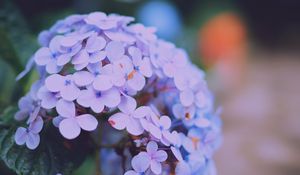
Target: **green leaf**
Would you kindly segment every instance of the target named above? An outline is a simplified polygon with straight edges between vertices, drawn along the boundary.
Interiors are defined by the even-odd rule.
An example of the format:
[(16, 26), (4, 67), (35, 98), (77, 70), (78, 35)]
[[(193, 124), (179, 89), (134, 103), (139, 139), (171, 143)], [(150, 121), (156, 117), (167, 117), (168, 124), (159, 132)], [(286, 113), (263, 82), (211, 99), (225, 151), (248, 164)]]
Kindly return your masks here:
[(65, 140), (59, 133), (57, 128), (54, 128), (52, 124), (50, 123), (45, 126), (41, 134), (41, 140), (40, 144), (38, 148), (34, 150), (30, 150), (23, 146), (19, 146), (15, 144), (14, 138), (14, 134), (17, 128), (16, 123), (12, 123), (12, 119), (16, 108), (11, 108), (4, 113), (1, 117), (0, 128), (0, 156), (3, 161), (6, 165), (8, 167), (18, 174), (31, 175), (54, 175), (58, 173), (61, 173), (65, 175), (71, 174), (85, 159), (88, 154), (91, 150), (89, 144), (88, 138), (86, 133), (81, 134), (79, 138), (71, 141)]

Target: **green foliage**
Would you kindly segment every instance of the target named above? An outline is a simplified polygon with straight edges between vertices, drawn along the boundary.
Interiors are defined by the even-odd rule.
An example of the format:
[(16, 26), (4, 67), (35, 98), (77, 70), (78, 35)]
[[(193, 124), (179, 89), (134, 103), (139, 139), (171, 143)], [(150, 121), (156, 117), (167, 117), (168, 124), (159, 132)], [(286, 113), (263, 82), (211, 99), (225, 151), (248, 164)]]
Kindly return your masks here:
[(22, 16), (12, 2), (7, 0), (2, 0), (0, 10), (0, 42), (1, 40), (0, 49), (0, 109), (2, 109), (10, 103), (17, 100), (25, 91), (24, 87), (26, 87), (25, 84), (29, 82), (25, 79), (18, 83), (16, 83), (15, 79), (16, 75), (23, 71), (25, 65), (27, 61), (31, 56), (37, 48), (37, 44), (34, 38), (32, 37)]
[(89, 143), (85, 134), (83, 133), (79, 138), (74, 141), (70, 141), (63, 139), (61, 135), (58, 132), (57, 128), (54, 128), (51, 123), (45, 126), (41, 134), (41, 142), (39, 146), (36, 150), (30, 150), (23, 146), (19, 146), (15, 144), (14, 138), (14, 134), (16, 130), (16, 125), (17, 123), (13, 121), (13, 117), (16, 110), (15, 108), (10, 108), (4, 112), (0, 119), (0, 156), (2, 160), (6, 165), (8, 167), (18, 174), (31, 175), (54, 175), (58, 173), (61, 173), (65, 175), (71, 174), (71, 172), (79, 166), (83, 162), (90, 151)]

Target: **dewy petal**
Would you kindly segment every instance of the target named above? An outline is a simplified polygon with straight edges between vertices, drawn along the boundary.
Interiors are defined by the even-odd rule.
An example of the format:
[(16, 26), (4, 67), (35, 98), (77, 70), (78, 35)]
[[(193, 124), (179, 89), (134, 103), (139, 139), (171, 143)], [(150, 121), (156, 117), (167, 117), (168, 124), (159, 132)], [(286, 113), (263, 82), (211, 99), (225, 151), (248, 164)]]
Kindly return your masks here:
[(61, 90), (61, 94), (62, 98), (68, 101), (72, 101), (76, 99), (77, 99), (80, 94), (80, 90), (77, 86), (72, 83), (70, 85), (66, 86)]
[(124, 47), (122, 43), (117, 41), (112, 41), (108, 43), (105, 50), (108, 58), (111, 62), (113, 62), (119, 59), (124, 55), (125, 51)]
[(26, 140), (26, 145), (29, 149), (34, 150), (38, 146), (40, 141), (40, 137), (39, 134), (37, 134), (29, 132), (28, 134), (28, 138)]
[(150, 110), (152, 110), (148, 107), (146, 106), (142, 106), (138, 108), (134, 111), (133, 116), (133, 117), (138, 118), (142, 118), (150, 114)]
[(110, 89), (113, 85), (111, 81), (111, 77), (107, 75), (100, 75), (96, 77), (93, 83), (93, 85), (96, 90), (103, 91)]
[(121, 101), (119, 105), (118, 104), (118, 108), (121, 109), (119, 110), (127, 114), (132, 113), (135, 109), (137, 105), (136, 101), (133, 97), (126, 95), (122, 95), (121, 97)]
[(72, 102), (66, 101), (62, 99), (61, 99), (57, 102), (56, 107), (56, 109), (57, 113), (63, 117), (70, 118), (70, 117), (74, 117), (75, 115), (75, 104)]
[(170, 128), (171, 124), (171, 119), (169, 117), (164, 115), (163, 117), (162, 115), (159, 121), (161, 127), (162, 126), (165, 130)]
[(127, 124), (128, 116), (126, 114), (122, 113), (117, 113), (113, 115), (108, 119), (108, 121), (112, 127), (114, 127), (116, 129), (121, 130), (125, 129), (125, 128)]
[(69, 118), (68, 118), (61, 121), (59, 125), (59, 130), (62, 135), (67, 139), (73, 139), (79, 136), (79, 135), (81, 131), (80, 127), (75, 118), (73, 117)]
[(94, 79), (94, 77), (90, 72), (86, 71), (78, 71), (80, 72), (75, 72), (73, 75), (73, 79), (76, 85), (80, 86), (80, 87), (88, 85), (92, 83)]
[(155, 155), (152, 155), (152, 159), (153, 159), (158, 162), (162, 162), (166, 160), (167, 160), (168, 156), (168, 155), (165, 151), (161, 150), (158, 151), (153, 154)]
[(54, 92), (59, 92), (64, 86), (65, 77), (58, 74), (53, 74), (46, 78), (45, 83), (46, 86), (49, 91)]
[(14, 136), (16, 144), (21, 145), (23, 145), (26, 141), (28, 136), (27, 129), (23, 127), (19, 127), (16, 132), (15, 134), (15, 138)]
[(192, 104), (194, 101), (194, 95), (192, 91), (190, 90), (186, 90), (180, 93), (180, 100), (182, 104), (182, 105), (187, 106), (193, 105)]
[(127, 125), (126, 127), (128, 132), (133, 135), (138, 136), (136, 135), (141, 135), (144, 131), (144, 130), (140, 122), (139, 123), (139, 119), (134, 119), (136, 118), (129, 117), (129, 118), (126, 125)]
[(51, 59), (52, 55), (50, 49), (46, 47), (43, 47), (39, 49), (35, 54), (34, 59), (37, 65), (43, 65), (41, 66), (48, 64)]
[(155, 154), (157, 152), (158, 148), (158, 146), (156, 142), (152, 141), (150, 141), (147, 145), (146, 149), (148, 154), (152, 155), (151, 156)]
[(97, 119), (93, 116), (89, 114), (82, 114), (84, 115), (77, 116), (76, 119), (78, 123), (81, 128), (82, 129), (88, 131), (92, 131), (96, 129), (98, 124), (98, 123)]
[(134, 170), (139, 173), (145, 172), (149, 167), (150, 165), (150, 160), (151, 160), (149, 155), (145, 152), (140, 152), (139, 154), (133, 157), (131, 163)]
[(156, 175), (161, 174), (162, 168), (161, 164), (159, 162), (152, 160), (150, 164), (151, 171), (155, 174), (158, 174)]
[(142, 90), (142, 89), (145, 85), (146, 81), (145, 83), (145, 79), (144, 76), (137, 72), (135, 74), (134, 72), (133, 78), (132, 78), (127, 81), (129, 86), (133, 89), (138, 91), (141, 90)]

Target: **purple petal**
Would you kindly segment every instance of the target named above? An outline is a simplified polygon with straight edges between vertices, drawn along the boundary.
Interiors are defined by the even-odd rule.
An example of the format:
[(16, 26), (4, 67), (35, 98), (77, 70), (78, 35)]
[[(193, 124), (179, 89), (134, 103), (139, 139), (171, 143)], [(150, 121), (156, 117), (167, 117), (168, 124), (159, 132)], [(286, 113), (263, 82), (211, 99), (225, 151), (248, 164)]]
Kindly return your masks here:
[(175, 66), (173, 64), (169, 63), (165, 64), (163, 67), (163, 71), (167, 77), (173, 77), (176, 71), (177, 71)]
[(35, 54), (34, 59), (37, 65), (42, 65), (42, 66), (47, 64), (51, 60), (52, 56), (50, 49), (46, 47), (43, 47), (39, 49)]
[(107, 75), (98, 75), (95, 79), (93, 83), (94, 88), (97, 90), (102, 91), (110, 89), (113, 85), (111, 81), (111, 77)]
[(132, 170), (129, 171), (128, 171), (123, 175), (138, 175), (140, 174)]
[(78, 43), (79, 39), (78, 41), (78, 37), (74, 36), (69, 35), (71, 36), (67, 36), (63, 37), (60, 41), (60, 44), (65, 47), (71, 47)]
[(92, 89), (88, 89), (86, 90), (81, 90), (79, 97), (77, 99), (77, 104), (78, 102), (81, 106), (86, 107), (90, 107), (91, 105), (91, 99), (95, 98), (94, 97), (94, 91)]
[(52, 60), (54, 59), (50, 60), (48, 64), (46, 66), (46, 71), (50, 74), (54, 74), (60, 72), (62, 70), (62, 66), (58, 66), (56, 62), (56, 60)]
[(151, 77), (152, 75), (152, 68), (150, 63), (150, 59), (148, 57), (144, 57), (141, 63), (140, 64), (139, 69), (140, 67), (140, 71), (144, 76), (148, 77)]
[(25, 119), (29, 116), (29, 111), (27, 110), (21, 110), (17, 112), (14, 117), (17, 121), (21, 121)]
[(85, 62), (81, 64), (75, 64), (74, 67), (75, 70), (79, 71), (83, 69), (88, 66), (89, 62)]
[(21, 145), (25, 144), (26, 141), (28, 136), (27, 129), (23, 127), (19, 127), (16, 132), (15, 135), (15, 140), (16, 144)]
[(57, 113), (63, 117), (70, 118), (75, 116), (75, 104), (72, 102), (66, 101), (62, 99), (58, 101), (56, 105), (56, 109)]
[(160, 126), (164, 127), (162, 128), (166, 130), (170, 128), (171, 124), (171, 119), (167, 116), (161, 116), (160, 121), (159, 119)]
[(166, 145), (167, 143), (167, 147), (170, 143), (171, 144), (175, 143), (176, 139), (175, 136), (168, 131), (164, 130), (166, 131), (162, 131), (163, 138), (165, 142)]
[(72, 60), (72, 64), (80, 64), (88, 62), (89, 58), (89, 56), (86, 50), (84, 49), (82, 50), (74, 56)]
[(34, 150), (38, 146), (40, 141), (40, 137), (39, 134), (37, 134), (29, 132), (28, 134), (28, 138), (26, 140), (26, 145), (29, 149)]
[(155, 155), (152, 155), (152, 159), (156, 160), (158, 162), (162, 162), (166, 160), (167, 160), (168, 156), (168, 155), (165, 151), (161, 150), (158, 151), (153, 154)]
[(38, 98), (42, 100), (41, 102), (41, 106), (46, 109), (51, 109), (55, 107), (58, 100), (58, 99), (54, 93), (47, 90), (45, 86), (44, 86), (40, 88), (37, 95), (38, 95)]
[(130, 88), (131, 88), (138, 91), (142, 89), (145, 85), (145, 80), (144, 76), (137, 72), (135, 72), (132, 78), (131, 78), (127, 81)]
[(73, 79), (76, 85), (80, 86), (80, 87), (88, 85), (92, 83), (94, 79), (94, 77), (90, 72), (86, 71), (78, 71), (80, 72), (75, 72), (73, 75)]
[(183, 161), (182, 161), (178, 163), (175, 170), (175, 174), (178, 175), (192, 175), (191, 170), (191, 169), (187, 163)]
[(138, 119), (137, 119), (130, 117), (129, 118), (126, 125), (127, 125), (126, 127), (128, 132), (133, 135), (138, 136), (136, 135), (141, 135), (144, 131), (144, 130), (141, 124)]
[(113, 115), (108, 119), (108, 121), (112, 127), (114, 127), (116, 129), (121, 130), (125, 129), (125, 128), (127, 124), (128, 116), (126, 114), (122, 113), (117, 113)]
[(155, 174), (161, 174), (162, 168), (161, 164), (159, 162), (155, 161), (152, 160), (150, 164), (151, 171)]
[(152, 155), (151, 156), (155, 154), (157, 152), (158, 148), (158, 146), (156, 142), (152, 141), (150, 141), (147, 145), (146, 149), (148, 154)]
[(194, 100), (194, 93), (190, 90), (186, 90), (180, 93), (180, 100), (183, 106), (189, 106), (193, 104)]
[(80, 89), (77, 87), (72, 83), (70, 85), (66, 86), (61, 90), (61, 94), (62, 98), (68, 101), (72, 101), (76, 99), (77, 99), (80, 94)]
[(148, 154), (144, 152), (140, 152), (139, 154), (133, 157), (131, 163), (134, 170), (139, 173), (145, 172), (149, 167), (150, 165), (150, 160), (151, 160), (149, 155)]
[(52, 74), (54, 75), (50, 75), (45, 81), (45, 84), (48, 90), (52, 92), (57, 92), (61, 90), (64, 86), (65, 77), (58, 74)]
[(181, 154), (178, 148), (177, 148), (173, 146), (172, 145), (171, 150), (173, 154), (176, 158), (178, 161), (183, 161), (182, 155)]
[(58, 66), (62, 66), (66, 64), (71, 60), (71, 56), (68, 54), (63, 54), (57, 57), (57, 64)]
[(106, 52), (104, 51), (96, 51), (98, 52), (94, 52), (94, 53), (90, 55), (89, 60), (90, 63), (96, 63), (101, 61), (105, 59), (106, 57)]
[(91, 99), (93, 100), (89, 99), (91, 102), (90, 106), (92, 110), (96, 113), (100, 113), (104, 110), (105, 104), (104, 105), (105, 101), (102, 99), (104, 98), (95, 98)]
[(161, 139), (162, 135), (161, 130), (156, 126), (151, 123), (149, 123), (148, 126), (149, 131), (151, 134), (152, 135), (156, 138), (159, 139)]
[(81, 128), (82, 129), (88, 131), (92, 131), (96, 129), (98, 124), (98, 123), (97, 119), (93, 116), (89, 114), (82, 114), (84, 115), (77, 116), (76, 119), (78, 123)]
[(127, 114), (132, 113), (135, 109), (137, 105), (136, 100), (130, 96), (124, 95), (121, 96), (121, 101), (119, 105), (118, 104), (118, 108), (121, 109), (119, 110)]
[(195, 123), (196, 126), (200, 128), (202, 128), (209, 127), (211, 123), (210, 122), (208, 119), (201, 117), (197, 119)]
[(61, 121), (59, 125), (59, 130), (62, 135), (66, 138), (69, 139), (73, 139), (80, 135), (81, 130), (79, 125), (76, 121), (74, 117), (70, 117), (72, 118), (68, 118)]
[(65, 118), (61, 116), (56, 116), (58, 117), (53, 118), (52, 122), (55, 127), (59, 127), (60, 122), (65, 119)]
[(119, 31), (115, 32), (110, 31), (106, 31), (104, 32), (107, 37), (114, 41), (117, 41), (129, 43), (129, 44), (134, 43), (135, 39), (135, 38), (123, 32)]
[(150, 114), (150, 110), (152, 110), (148, 107), (146, 106), (142, 106), (138, 108), (134, 111), (133, 116), (133, 117), (138, 118), (142, 118)]
[(119, 59), (124, 55), (125, 51), (124, 47), (122, 43), (117, 41), (112, 41), (108, 43), (105, 50), (108, 58), (111, 62), (113, 62)]
[(93, 36), (91, 37), (87, 40), (86, 47), (87, 52), (91, 53), (102, 50), (106, 45), (106, 41), (103, 37), (99, 36)]
[(115, 107), (119, 105), (121, 101), (120, 92), (115, 88), (113, 88), (107, 91), (104, 91), (102, 92), (103, 96), (104, 103), (107, 107), (111, 108)]
[(180, 71), (174, 76), (174, 82), (176, 87), (180, 90), (185, 90), (188, 86), (188, 84), (186, 80), (187, 77), (181, 74), (183, 73)]
[(44, 122), (42, 118), (39, 116), (30, 124), (28, 130), (29, 128), (30, 132), (37, 134), (42, 130)]

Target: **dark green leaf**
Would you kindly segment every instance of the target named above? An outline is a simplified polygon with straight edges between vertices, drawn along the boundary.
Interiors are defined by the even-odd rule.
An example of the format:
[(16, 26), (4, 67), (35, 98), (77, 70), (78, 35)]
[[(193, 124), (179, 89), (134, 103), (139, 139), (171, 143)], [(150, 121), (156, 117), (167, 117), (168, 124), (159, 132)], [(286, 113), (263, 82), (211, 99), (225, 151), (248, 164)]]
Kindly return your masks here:
[(15, 109), (11, 108), (12, 109), (6, 111), (1, 117), (0, 130), (0, 156), (3, 161), (7, 166), (18, 174), (31, 175), (56, 175), (57, 173), (61, 173), (65, 175), (71, 174), (71, 172), (77, 168), (83, 161), (87, 155), (90, 151), (90, 146), (86, 133), (81, 134), (81, 136), (73, 141), (69, 141), (62, 138), (62, 136), (58, 133), (58, 129), (53, 127), (50, 123), (43, 130), (41, 134), (41, 141), (39, 147), (35, 150), (30, 150), (23, 146), (19, 146), (15, 144), (14, 139), (14, 134), (16, 130), (16, 123), (12, 124), (11, 120), (13, 117)]

